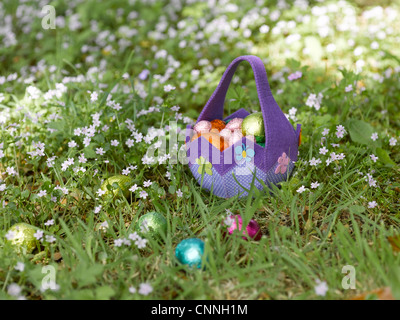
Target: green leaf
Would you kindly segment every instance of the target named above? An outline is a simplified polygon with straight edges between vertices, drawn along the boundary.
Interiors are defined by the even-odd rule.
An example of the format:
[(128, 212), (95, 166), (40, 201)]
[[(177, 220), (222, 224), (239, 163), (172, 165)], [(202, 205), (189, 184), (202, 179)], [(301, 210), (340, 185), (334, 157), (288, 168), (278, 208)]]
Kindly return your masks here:
[(30, 191), (29, 190), (25, 190), (21, 193), (21, 197), (25, 199), (29, 197)]
[(357, 205), (351, 205), (353, 206), (349, 206), (349, 211), (354, 214), (360, 214), (365, 212), (365, 207)]
[(380, 148), (376, 148), (375, 152), (379, 159), (378, 161), (379, 161), (386, 165), (391, 167), (396, 165), (396, 163), (391, 159), (386, 150)]
[(88, 147), (84, 149), (84, 153), (85, 157), (90, 159), (92, 158), (96, 158), (97, 156), (94, 150), (89, 146), (90, 147)]
[(92, 139), (98, 142), (99, 144), (103, 144), (105, 141), (105, 139), (103, 135), (101, 134), (99, 134), (97, 135)]
[(64, 128), (65, 130), (64, 122), (60, 121), (58, 122), (51, 122), (47, 124), (47, 127), (53, 129), (58, 130), (56, 131), (61, 131), (61, 132), (65, 131)]
[(374, 141), (370, 138), (374, 132), (376, 132), (374, 128), (369, 124), (361, 120), (353, 119), (351, 119), (347, 121), (347, 125), (350, 135), (351, 139), (355, 142), (365, 145), (367, 145), (375, 147), (379, 147), (381, 146), (381, 142), (377, 140), (378, 141)]
[(109, 286), (104, 286), (96, 288), (95, 293), (96, 291), (96, 298), (100, 300), (108, 300), (115, 294), (115, 290)]
[(83, 287), (87, 285), (92, 284), (96, 282), (98, 277), (102, 274), (103, 270), (103, 266), (97, 264), (89, 266), (88, 265), (84, 263), (80, 263), (77, 267), (74, 273), (76, 279), (79, 286)]
[(175, 186), (171, 186), (173, 185), (169, 186), (168, 191), (170, 194), (174, 194), (176, 191), (176, 190)]

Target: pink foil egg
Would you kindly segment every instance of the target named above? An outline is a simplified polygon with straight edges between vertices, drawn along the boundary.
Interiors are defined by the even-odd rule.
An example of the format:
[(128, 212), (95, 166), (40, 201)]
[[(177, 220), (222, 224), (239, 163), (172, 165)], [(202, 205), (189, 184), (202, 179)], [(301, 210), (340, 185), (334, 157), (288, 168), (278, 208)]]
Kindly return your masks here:
[(236, 142), (241, 141), (241, 140), (243, 136), (242, 131), (239, 129), (235, 129), (231, 137), (230, 144), (231, 145), (235, 144)]
[(224, 141), (227, 141), (230, 147), (231, 143), (230, 145), (232, 134), (231, 130), (227, 129), (222, 129), (224, 130), (221, 130), (219, 134), (226, 140)]
[(261, 239), (262, 235), (261, 229), (257, 222), (253, 219), (251, 219), (245, 230), (241, 230), (243, 229), (243, 220), (241, 216), (239, 215), (231, 215), (228, 220), (232, 223), (228, 226), (227, 230), (230, 235), (236, 230), (237, 230), (241, 231), (243, 235), (242, 239), (248, 240), (248, 236), (252, 239), (257, 241)]
[(203, 121), (200, 121), (194, 125), (194, 130), (198, 133), (208, 133), (211, 129), (212, 126), (210, 121), (205, 120), (201, 120)]
[(243, 120), (242, 118), (234, 118), (227, 123), (225, 127), (227, 129), (231, 129), (229, 130), (233, 131), (237, 129), (241, 129), (241, 127)]

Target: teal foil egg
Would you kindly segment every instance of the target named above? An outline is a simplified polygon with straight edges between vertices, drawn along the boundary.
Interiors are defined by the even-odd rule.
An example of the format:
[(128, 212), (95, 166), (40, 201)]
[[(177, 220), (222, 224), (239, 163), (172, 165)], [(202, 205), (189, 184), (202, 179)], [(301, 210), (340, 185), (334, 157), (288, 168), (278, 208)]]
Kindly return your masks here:
[(175, 254), (180, 263), (188, 265), (191, 267), (201, 268), (202, 260), (204, 253), (204, 243), (201, 239), (195, 238), (190, 238), (181, 241), (176, 247)]

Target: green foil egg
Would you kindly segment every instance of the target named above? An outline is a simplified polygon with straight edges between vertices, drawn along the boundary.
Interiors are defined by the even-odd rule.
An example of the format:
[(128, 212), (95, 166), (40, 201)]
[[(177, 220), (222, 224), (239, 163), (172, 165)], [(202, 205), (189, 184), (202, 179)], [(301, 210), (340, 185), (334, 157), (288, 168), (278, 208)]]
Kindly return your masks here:
[(201, 268), (204, 252), (204, 243), (201, 239), (195, 238), (190, 238), (181, 241), (177, 246), (175, 251), (175, 255), (179, 262), (183, 264), (188, 265), (191, 267)]
[(22, 253), (25, 249), (27, 253), (31, 253), (36, 247), (36, 239), (34, 236), (36, 229), (32, 226), (28, 224), (24, 223), (17, 223), (10, 228), (7, 232), (12, 232), (13, 236), (8, 242), (12, 244), (12, 245), (18, 253)]
[(264, 125), (263, 116), (261, 112), (257, 112), (249, 115), (245, 118), (244, 119), (242, 123), (242, 132), (243, 136), (251, 135), (255, 136), (257, 144), (259, 142), (264, 142), (265, 140), (265, 132)]
[(136, 225), (135, 230), (140, 234), (144, 236), (149, 236), (155, 239), (160, 239), (162, 236), (166, 236), (167, 232), (167, 221), (163, 215), (157, 212), (154, 211), (147, 213), (140, 217)]
[[(130, 192), (129, 193), (129, 188), (131, 187), (133, 182), (131, 178), (127, 176), (121, 175), (117, 175), (109, 178), (105, 180), (101, 186), (101, 189), (106, 192), (105, 193), (104, 195), (105, 197), (112, 194), (115, 196), (121, 195), (121, 191), (126, 198), (129, 198)], [(108, 190), (107, 185), (108, 186), (109, 184), (112, 190)], [(119, 187), (114, 187), (113, 185), (115, 182), (118, 186)]]

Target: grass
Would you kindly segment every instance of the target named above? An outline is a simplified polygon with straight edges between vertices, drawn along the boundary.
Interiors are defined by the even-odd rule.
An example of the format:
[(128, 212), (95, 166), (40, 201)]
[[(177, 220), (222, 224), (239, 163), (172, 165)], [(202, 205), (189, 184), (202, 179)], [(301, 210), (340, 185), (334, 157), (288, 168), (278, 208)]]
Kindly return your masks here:
[[(328, 37), (320, 36), (315, 7), (324, 5), (311, 1), (307, 8), (291, 7), (280, 9), (276, 2), (255, 5), (234, 0), (241, 10), (226, 12), (223, 6), (210, 7), (199, 1), (181, 8), (159, 1), (153, 4), (127, 1), (97, 2), (55, 1), (57, 16), (64, 16), (72, 29), (60, 26), (53, 30), (44, 30), (34, 13), (25, 13), (25, 20), (18, 18), (17, 10), (40, 10), (35, 3), (20, 4), (16, 1), (4, 1), (0, 16), (11, 15), (17, 44), (0, 46), (0, 149), (5, 154), (0, 159), (0, 220), (0, 299), (61, 299), (347, 299), (378, 288), (390, 287), (394, 297), (400, 298), (400, 258), (387, 237), (399, 237), (400, 80), (397, 21), (391, 21), (388, 12), (383, 12), (385, 28), (393, 27), (382, 40), (370, 28), (381, 18), (365, 18), (370, 3), (358, 1), (357, 7), (346, 1), (341, 8), (334, 0), (326, 3), (339, 7), (338, 12), (329, 12)], [(142, 160), (150, 145), (163, 132), (169, 142), (173, 138), (165, 126), (169, 125), (184, 129), (187, 123), (195, 120), (216, 86), (226, 67), (235, 57), (245, 54), (255, 54), (265, 59), (273, 95), (284, 112), (297, 108), (289, 117), (292, 124), (302, 123), (302, 142), (294, 176), (270, 192), (251, 191), (252, 197), (222, 199), (200, 189), (186, 165), (166, 163), (147, 164)], [(116, 246), (116, 240), (129, 238), (140, 215), (153, 210), (162, 213), (168, 221), (168, 231), (162, 242), (149, 238), (145, 248), (139, 249), (135, 244)], [(242, 107), (252, 110), (259, 109), (252, 73), (248, 65), (238, 67), (237, 76), (228, 93), (225, 109), (227, 115)], [(25, 222), (56, 238), (55, 242), (41, 241), (34, 253), (18, 254), (6, 240), (8, 229), (17, 222)], [(205, 240), (204, 270), (195, 270), (177, 263), (174, 251), (180, 241), (191, 236)], [(223, 223), (227, 210), (248, 220), (256, 219), (264, 233), (261, 241), (246, 241), (239, 236), (224, 236)], [(138, 188), (129, 199), (100, 197), (97, 193), (104, 179), (127, 170)], [(270, 10), (250, 19), (253, 23), (226, 34), (219, 34), (223, 12), (229, 21), (249, 18), (251, 8), (261, 13), (264, 6)], [(54, 266), (57, 290), (42, 290), (43, 266)], [(356, 273), (356, 289), (343, 289), (344, 266), (354, 266)], [(344, 21), (346, 15), (358, 21), (359, 31), (339, 30), (336, 25)], [(291, 30), (277, 24), (310, 15), (311, 23), (299, 23)], [(75, 130), (93, 125), (97, 127), (88, 144)], [(320, 108), (310, 107), (307, 101), (311, 94), (323, 93)], [(328, 289), (324, 297), (316, 294), (317, 279), (326, 283)], [(142, 283), (149, 283), (154, 290), (146, 296), (138, 289)], [(165, 38), (164, 20), (178, 33)], [(304, 73), (300, 79), (288, 82), (287, 77), (296, 71)], [(345, 157), (325, 165), (332, 152)], [(288, 44), (288, 35), (301, 34), (301, 40)], [(335, 135), (340, 124), (346, 129), (342, 139)], [(38, 151), (37, 142), (44, 143), (43, 155), (29, 153)], [(263, 23), (271, 27), (265, 35), (258, 30)], [(139, 74), (145, 69), (149, 70), (148, 78), (140, 81)], [(394, 12), (400, 14), (398, 2), (389, 4)], [(22, 291), (15, 294), (9, 288), (16, 283)], [(280, 19), (271, 19), (273, 10), (280, 10)], [(167, 83), (177, 88), (169, 93), (163, 89)], [(316, 167), (309, 164), (313, 157), (322, 160)], [(379, 44), (379, 50), (370, 48), (371, 38)], [(336, 52), (327, 51), (328, 43), (335, 43)], [(366, 63), (360, 71), (355, 64), (361, 59)], [(360, 56), (353, 53), (358, 45), (364, 50)], [(14, 269), (18, 262), (24, 263), (24, 271)], [(330, 151), (324, 155), (319, 152), (323, 145)], [(78, 13), (80, 26), (70, 16)], [(253, 32), (249, 38), (244, 35), (246, 27)], [(73, 158), (73, 163), (64, 170), (67, 160)], [(17, 80), (6, 79), (17, 72)], [(319, 182), (317, 189), (310, 188), (313, 182)], [(375, 141), (370, 136), (376, 132), (379, 138)], [(186, 47), (180, 48), (181, 41), (187, 41)], [(377, 203), (376, 208), (369, 208), (372, 201)], [(122, 27), (135, 30), (132, 35)], [(379, 156), (375, 163), (370, 154)], [(54, 225), (45, 225), (52, 218)], [(273, 27), (282, 28), (274, 34)], [(134, 146), (126, 145), (131, 138)], [(331, 131), (324, 136), (324, 128)], [(83, 154), (87, 161), (79, 161)], [(297, 192), (304, 185), (305, 192)]]

